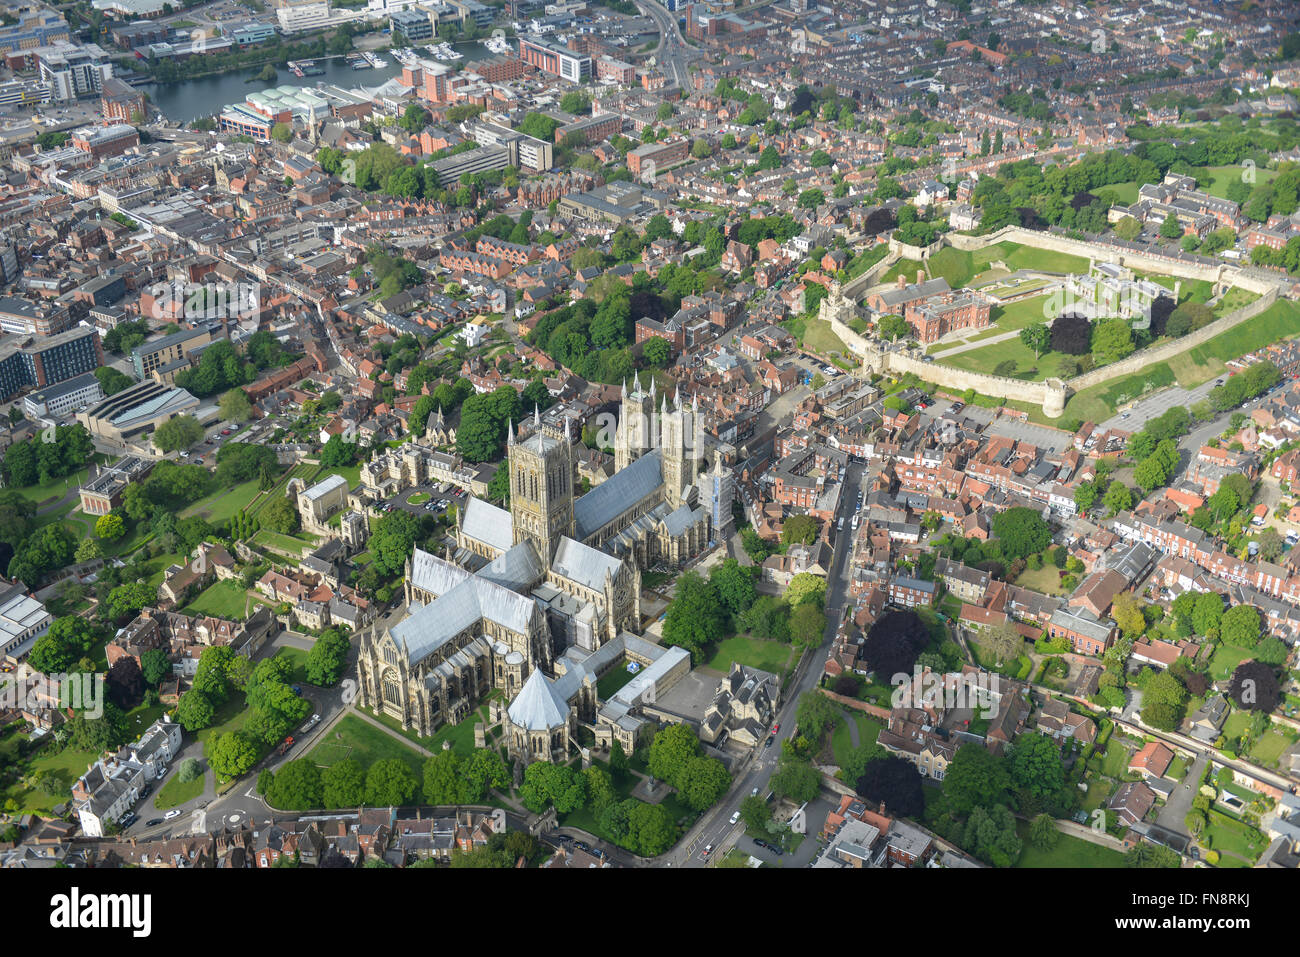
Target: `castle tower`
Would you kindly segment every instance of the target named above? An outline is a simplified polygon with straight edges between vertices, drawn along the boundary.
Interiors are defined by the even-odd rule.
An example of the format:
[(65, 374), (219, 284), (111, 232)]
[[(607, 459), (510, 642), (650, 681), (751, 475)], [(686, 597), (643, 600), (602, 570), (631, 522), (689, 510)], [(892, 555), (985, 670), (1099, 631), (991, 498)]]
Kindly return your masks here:
[(573, 482), (574, 468), (570, 443), (544, 434), (539, 428), (523, 442), (515, 441), (512, 425), (508, 453), (514, 543), (532, 540), (539, 556), (548, 567), (561, 537), (575, 535), (575, 523), (573, 507)]

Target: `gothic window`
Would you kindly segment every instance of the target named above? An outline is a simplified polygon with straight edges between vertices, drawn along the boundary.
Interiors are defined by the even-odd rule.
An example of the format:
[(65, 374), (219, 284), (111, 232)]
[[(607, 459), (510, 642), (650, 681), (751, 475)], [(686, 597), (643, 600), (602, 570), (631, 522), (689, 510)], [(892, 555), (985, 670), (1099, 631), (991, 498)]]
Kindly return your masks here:
[(395, 647), (391, 644), (386, 644), (384, 647), (383, 654), (385, 662), (389, 664), (398, 664), (398, 659)]
[(396, 673), (389, 671), (384, 674), (383, 681), (384, 699), (390, 703), (400, 705), (402, 701), (401, 688)]

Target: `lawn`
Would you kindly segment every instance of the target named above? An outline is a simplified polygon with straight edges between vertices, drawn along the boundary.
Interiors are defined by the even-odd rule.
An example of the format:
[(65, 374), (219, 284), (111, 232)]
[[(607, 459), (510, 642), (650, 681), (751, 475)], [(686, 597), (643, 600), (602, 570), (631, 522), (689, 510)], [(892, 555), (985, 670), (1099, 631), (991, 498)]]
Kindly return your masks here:
[[(1193, 173), (1196, 177), (1200, 188), (1211, 195), (1223, 199), (1227, 199), (1227, 189), (1232, 183), (1241, 181), (1245, 167), (1238, 165), (1230, 166), (1204, 167), (1193, 168)], [(1259, 186), (1272, 181), (1278, 175), (1278, 171), (1257, 167), (1252, 170), (1255, 176), (1254, 186)]]
[(345, 715), (306, 756), (320, 767), (328, 767), (350, 756), (365, 769), (378, 760), (395, 758), (405, 762), (418, 780), (422, 778), (424, 758), (396, 737), (354, 715)]
[(1060, 586), (1060, 569), (1050, 562), (1046, 562), (1041, 568), (1034, 570), (1027, 569), (1020, 574), (1016, 580), (1017, 585), (1043, 594), (1054, 595), (1064, 594), (1066, 590)]
[(1252, 840), (1246, 825), (1231, 818), (1216, 809), (1211, 809), (1209, 816), (1209, 825), (1205, 833), (1210, 839), (1210, 846), (1216, 851), (1232, 853), (1254, 862), (1269, 844), (1266, 836), (1261, 840)]
[(781, 675), (793, 658), (791, 646), (777, 641), (757, 639), (744, 635), (734, 635), (718, 643), (712, 657), (706, 662), (706, 666), (724, 674), (729, 671), (733, 662)]
[(855, 720), (858, 730), (859, 747), (864, 747), (874, 743), (884, 726), (861, 711), (844, 711), (835, 725), (832, 735), (832, 748), (837, 765), (843, 766), (848, 760), (854, 749), (847, 722)]
[(269, 529), (259, 529), (250, 542), (254, 545), (260, 545), (283, 553), (294, 558), (302, 558), (305, 548), (310, 549), (315, 547), (316, 543), (314, 539), (310, 540), (273, 531)]
[(1101, 763), (1101, 771), (1106, 776), (1118, 780), (1127, 772), (1130, 759), (1130, 751), (1116, 739), (1112, 738), (1107, 745), (1106, 751)]
[(180, 783), (179, 774), (172, 774), (154, 798), (154, 807), (160, 810), (164, 810), (181, 805), (198, 797), (204, 790), (206, 775), (206, 771), (189, 783)]
[(291, 685), (307, 683), (306, 671), (307, 651), (296, 647), (283, 647), (277, 652), (276, 657), (287, 659), (290, 663), (290, 671), (286, 681)]
[(1224, 644), (1220, 644), (1210, 662), (1210, 670), (1212, 678), (1215, 682), (1227, 679), (1241, 662), (1253, 656), (1250, 649)]
[(1095, 195), (1101, 196), (1107, 193), (1111, 194), (1116, 204), (1130, 206), (1137, 201), (1140, 184), (1135, 181), (1122, 182), (1124, 183), (1111, 184), (1095, 190)]
[(260, 483), (258, 479), (253, 479), (233, 487), (219, 490), (193, 504), (181, 512), (181, 517), (190, 517), (194, 515), (202, 515), (210, 522), (214, 523), (226, 520), (236, 513), (245, 509), (260, 492)]
[(1222, 372), (1226, 361), (1247, 354), (1274, 342), (1296, 336), (1300, 329), (1300, 304), (1287, 300), (1279, 300), (1258, 315), (1184, 353), (1191, 364), (1180, 367), (1179, 382), (1186, 387), (1202, 383)]
[(204, 590), (182, 610), (188, 615), (206, 615), (228, 620), (241, 621), (246, 618), (247, 593), (240, 581), (233, 579), (224, 579), (216, 582)]
[(891, 266), (878, 280), (878, 284), (893, 284), (899, 275), (905, 276), (908, 283), (915, 282), (917, 271), (924, 271), (923, 263), (910, 259), (900, 259)]
[[(486, 701), (458, 724), (440, 726), (431, 737), (421, 737), (412, 729), (403, 730), (399, 721), (386, 714), (366, 713), (371, 717), (392, 730), (396, 734), (430, 751), (436, 752), (441, 750), (443, 741), (449, 741), (454, 749), (463, 756), (469, 756), (474, 748), (474, 723), (481, 721), (487, 725), (488, 707)], [(489, 700), (500, 692), (494, 692), (488, 696)]]
[(407, 500), (408, 504), (416, 505), (428, 502), (432, 497), (430, 493), (422, 492), (418, 492), (411, 495)]
[(1168, 778), (1175, 781), (1181, 781), (1186, 774), (1188, 766), (1185, 760), (1180, 756), (1175, 756), (1165, 773), (1164, 777)]
[(598, 698), (602, 701), (606, 701), (635, 677), (623, 664), (613, 669), (598, 680), (597, 685)]
[(1089, 267), (1089, 260), (1084, 257), (1026, 246), (1021, 246), (1003, 258), (1008, 267), (1014, 271), (1022, 269), (1063, 274), (1067, 273), (1086, 274)]
[(1274, 730), (1264, 734), (1256, 740), (1250, 751), (1251, 758), (1255, 763), (1268, 766), (1275, 766), (1281, 755), (1292, 742), (1294, 738), (1289, 738)]
[(1020, 329), (1037, 323), (1046, 322), (1049, 317), (1047, 307), (1050, 299), (1049, 295), (1045, 294), (1016, 301), (1006, 306), (994, 306), (990, 313), (991, 320), (1002, 332)]
[(806, 319), (802, 341), (803, 349), (821, 354), (842, 353), (847, 352), (847, 348), (843, 342), (832, 330), (829, 321), (815, 318)]
[[(50, 815), (54, 807), (70, 800), (68, 789), (75, 780), (83, 774), (99, 754), (89, 751), (78, 751), (68, 748), (60, 751), (50, 742), (32, 756), (27, 759), (27, 770), (33, 777), (46, 771), (56, 776), (62, 787), (58, 793), (49, 793), (25, 787), (19, 782), (0, 792), (0, 801), (11, 799), (15, 800), (21, 811)], [(13, 735), (5, 741), (17, 741), (19, 735)]]
[(1039, 850), (1030, 844), (1028, 838), (1029, 824), (1023, 821), (1017, 823), (1017, 831), (1023, 843), (1023, 852), (1014, 867), (1021, 868), (1107, 868), (1122, 867), (1124, 856), (1121, 852), (1066, 834), (1059, 834), (1056, 846), (1050, 851)]
[(1034, 352), (1017, 337), (944, 357), (940, 361), (947, 365), (976, 372), (993, 374), (1004, 363), (1013, 361), (1014, 367), (1008, 372), (997, 373), (1028, 381), (1037, 381), (1061, 375), (1061, 363), (1074, 358), (1060, 353), (1046, 352), (1036, 359)]
[(930, 275), (935, 278), (943, 277), (954, 288), (962, 287), (969, 283), (976, 273), (972, 253), (952, 247), (945, 247), (930, 257), (928, 263)]
[(14, 489), (18, 494), (39, 506), (46, 504), (53, 500), (61, 499), (67, 492), (77, 490), (86, 479), (88, 472), (86, 467), (65, 477), (53, 479), (46, 483), (22, 487)]

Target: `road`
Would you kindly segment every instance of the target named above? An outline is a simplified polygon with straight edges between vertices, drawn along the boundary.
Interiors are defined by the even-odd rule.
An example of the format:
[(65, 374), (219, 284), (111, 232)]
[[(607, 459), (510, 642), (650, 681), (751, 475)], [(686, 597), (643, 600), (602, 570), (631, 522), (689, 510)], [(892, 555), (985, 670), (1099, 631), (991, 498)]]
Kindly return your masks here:
[(668, 11), (655, 0), (636, 0), (636, 6), (654, 21), (660, 32), (660, 42), (652, 52), (661, 71), (683, 90), (689, 89), (689, 78), (688, 63), (698, 55), (694, 48), (685, 42), (677, 22), (675, 14)]
[[(358, 646), (354, 640), (343, 681), (333, 688), (303, 687), (304, 696), (312, 701), (314, 712), (321, 715), (321, 721), (285, 755), (270, 754), (223, 796), (216, 797), (213, 772), (206, 770), (204, 791), (197, 797), (179, 806), (181, 814), (175, 818), (150, 827), (148, 821), (163, 818), (164, 812), (153, 807), (153, 801), (166, 779), (157, 783), (154, 793), (135, 806), (140, 820), (124, 832), (127, 836), (148, 840), (158, 840), (238, 826), (255, 815), (266, 816), (272, 812), (256, 792), (257, 776), (262, 769), (276, 770), (279, 766), (306, 754), (349, 709), (355, 694), (355, 658)], [(274, 656), (282, 647), (311, 648), (313, 638), (293, 631), (283, 631), (267, 641), (257, 659)], [(183, 760), (192, 756), (207, 765), (201, 742), (187, 733), (181, 752), (171, 763), (168, 777), (177, 772)]]
[[(705, 814), (682, 843), (660, 861), (670, 866), (701, 867), (720, 857), (726, 845), (741, 840), (744, 829), (744, 822), (731, 823), (732, 816), (738, 811), (743, 798), (756, 792), (766, 796), (770, 791), (770, 780), (781, 752), (781, 743), (793, 736), (798, 698), (818, 685), (847, 597), (851, 538), (843, 533), (833, 539), (835, 545), (826, 598), (827, 620), (823, 644), (805, 653), (793, 680), (787, 689), (776, 719), (780, 729), (770, 744), (764, 744), (737, 776), (726, 798)], [(836, 518), (844, 518), (847, 527), (856, 506), (856, 491), (866, 471), (866, 464), (854, 462), (847, 467), (843, 494)], [(775, 860), (776, 856), (753, 846), (752, 841), (745, 839), (741, 847), (760, 859)], [(809, 831), (817, 830), (816, 810), (811, 807), (806, 816)], [(811, 858), (802, 846), (796, 859)], [(707, 858), (702, 856), (703, 849), (711, 845), (714, 849)]]

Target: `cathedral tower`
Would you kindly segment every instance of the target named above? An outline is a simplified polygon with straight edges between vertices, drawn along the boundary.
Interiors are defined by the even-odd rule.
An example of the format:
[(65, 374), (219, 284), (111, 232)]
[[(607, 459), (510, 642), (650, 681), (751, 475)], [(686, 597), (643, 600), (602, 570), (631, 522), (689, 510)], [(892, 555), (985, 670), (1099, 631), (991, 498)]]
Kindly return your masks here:
[(703, 443), (697, 402), (688, 408), (682, 406), (679, 390), (675, 395), (673, 406), (670, 410), (665, 399), (660, 416), (662, 427), (662, 469), (666, 500), (671, 507), (675, 508), (686, 502), (688, 490), (696, 482), (698, 458)]
[(656, 445), (657, 432), (655, 414), (656, 387), (653, 377), (648, 391), (643, 391), (638, 372), (635, 376), (631, 393), (624, 382), (615, 439), (615, 471), (621, 471)]
[(561, 537), (575, 535), (572, 447), (568, 441), (544, 435), (540, 426), (540, 416), (535, 409), (533, 434), (520, 443), (515, 441), (514, 426), (509, 427), (508, 467), (510, 471), (511, 509), (514, 543), (532, 540), (541, 559), (549, 567)]

